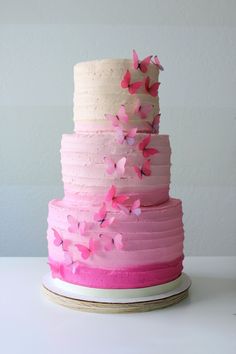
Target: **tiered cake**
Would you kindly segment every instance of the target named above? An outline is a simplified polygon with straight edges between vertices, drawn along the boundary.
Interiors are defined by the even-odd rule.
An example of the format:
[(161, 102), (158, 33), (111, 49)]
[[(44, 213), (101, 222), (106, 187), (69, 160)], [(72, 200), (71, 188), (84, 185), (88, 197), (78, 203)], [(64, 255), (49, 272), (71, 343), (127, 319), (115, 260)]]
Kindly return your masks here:
[(49, 256), (48, 260), (53, 278), (62, 281), (66, 285), (71, 284), (86, 287), (91, 294), (98, 288), (112, 292), (116, 289), (129, 289), (146, 288), (147, 292), (150, 288), (166, 285), (168, 289), (175, 287), (182, 271), (184, 230), (182, 220), (182, 208), (180, 200), (169, 197), (170, 172), (170, 160), (171, 150), (168, 135), (159, 135), (160, 112), (158, 95), (159, 83), (159, 71), (163, 69), (157, 57), (148, 57), (140, 62), (134, 50), (132, 59), (109, 59), (78, 63), (74, 68), (74, 115), (75, 133), (63, 135), (61, 146), (61, 161), (65, 197), (61, 200), (52, 200), (49, 204), (48, 229), (47, 235)]

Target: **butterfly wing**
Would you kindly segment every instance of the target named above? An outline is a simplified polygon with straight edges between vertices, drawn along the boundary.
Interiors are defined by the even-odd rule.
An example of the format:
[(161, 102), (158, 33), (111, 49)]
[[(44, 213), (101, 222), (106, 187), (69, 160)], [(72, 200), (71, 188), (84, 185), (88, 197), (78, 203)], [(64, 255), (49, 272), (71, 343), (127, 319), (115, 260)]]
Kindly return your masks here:
[(149, 93), (152, 97), (156, 97), (158, 95), (158, 91), (160, 84), (159, 82), (156, 82), (152, 84), (149, 88)]
[(137, 98), (134, 109), (134, 111), (136, 114), (140, 114), (139, 113), (141, 106), (141, 102), (139, 98)]
[(148, 115), (151, 111), (153, 109), (153, 105), (151, 104), (145, 104), (141, 105), (139, 113), (140, 113), (140, 115), (141, 119), (146, 119)]
[(120, 121), (126, 123), (128, 123), (128, 118), (129, 118), (126, 112), (125, 106), (123, 105), (121, 105), (117, 115), (118, 115)]
[(149, 159), (145, 161), (142, 168), (143, 173), (145, 176), (149, 176), (151, 175), (150, 164), (151, 160)]
[(130, 84), (131, 76), (130, 72), (128, 71), (130, 70), (127, 70), (123, 77), (121, 81), (121, 87), (124, 88), (128, 88)]
[(81, 254), (81, 257), (86, 260), (87, 259), (88, 259), (91, 253), (90, 249), (87, 247), (81, 244), (75, 244), (75, 248), (76, 246), (77, 248)]
[(110, 120), (113, 126), (116, 127), (119, 125), (119, 120), (116, 115), (109, 114), (105, 114), (106, 119)]
[(123, 205), (119, 205), (119, 209), (123, 212), (125, 213), (123, 214), (129, 215), (129, 209)]
[(153, 62), (162, 72), (164, 69), (164, 68), (161, 64), (159, 59), (157, 55), (155, 55), (154, 58), (154, 62)]
[(147, 158), (159, 152), (158, 151), (158, 150), (154, 148), (147, 148), (143, 150), (143, 155), (146, 159)]
[(142, 174), (140, 168), (137, 166), (133, 166), (134, 170), (137, 175), (139, 179), (142, 179)]
[(144, 83), (146, 91), (149, 93), (149, 90), (150, 80), (149, 76), (147, 76)]
[(137, 215), (135, 216), (140, 216), (141, 212), (140, 204), (140, 200), (138, 199), (136, 200), (135, 200), (132, 206), (131, 210), (132, 214)]
[(113, 246), (112, 239), (109, 240), (108, 239), (104, 245), (105, 252), (106, 251), (111, 251)]
[(105, 197), (105, 201), (107, 202), (111, 202), (115, 197), (116, 193), (116, 188), (113, 184), (108, 191)]
[(132, 146), (133, 144), (134, 146), (135, 141), (135, 137), (137, 132), (137, 128), (132, 128), (127, 134), (125, 138), (126, 141), (128, 145)]
[(113, 204), (117, 205), (118, 204), (122, 204), (130, 198), (126, 195), (120, 195), (116, 196), (113, 200)]
[(153, 119), (152, 123), (151, 127), (152, 125), (152, 132), (154, 133), (158, 133), (159, 131), (160, 117), (160, 113), (156, 115), (155, 115)]
[(123, 176), (125, 172), (125, 168), (126, 160), (128, 160), (124, 157), (122, 158), (117, 162), (116, 167), (116, 172), (118, 176)]
[(129, 84), (128, 89), (129, 93), (131, 94), (135, 94), (143, 84), (142, 80), (141, 82), (136, 82)]
[(71, 243), (71, 240), (67, 239), (64, 239), (62, 245), (62, 247), (64, 251), (68, 251), (68, 249)]
[(116, 133), (116, 139), (119, 144), (123, 144), (123, 143), (125, 139), (125, 137), (122, 129), (118, 127), (117, 126)]
[(72, 268), (72, 273), (75, 274), (77, 270), (78, 266), (78, 263), (76, 262), (74, 262), (71, 264)]
[(100, 226), (101, 228), (105, 228), (109, 226), (114, 222), (115, 218), (116, 217), (111, 217), (107, 219), (102, 222)]
[(110, 236), (101, 234), (102, 235), (99, 235), (102, 240), (104, 246), (104, 250), (106, 251), (110, 251), (111, 250), (113, 246), (112, 239)]
[(94, 214), (94, 220), (100, 222), (104, 219), (106, 218), (106, 216), (107, 212), (105, 203), (104, 202), (101, 208), (100, 208), (98, 212)]
[(85, 236), (87, 229), (87, 223), (85, 221), (81, 221), (83, 222), (80, 222), (79, 227), (79, 233), (81, 236)]
[(133, 50), (133, 66), (135, 70), (137, 70), (139, 66), (139, 61), (138, 56), (135, 50)]
[(110, 158), (108, 157), (104, 157), (104, 160), (106, 172), (110, 175), (112, 175), (115, 171), (116, 169), (114, 161)]
[(150, 142), (151, 138), (151, 135), (150, 134), (146, 136), (139, 144), (139, 150), (143, 151)]
[(63, 240), (61, 236), (57, 230), (53, 229), (52, 229), (54, 236), (54, 242), (53, 240), (54, 245), (58, 247), (59, 246), (63, 243)]
[(79, 229), (79, 224), (77, 220), (71, 215), (68, 215), (67, 218), (68, 224), (69, 222), (68, 231), (71, 233), (77, 233)]
[(98, 249), (98, 244), (94, 238), (90, 238), (89, 243), (90, 254), (91, 253), (95, 253)]
[(147, 56), (149, 57), (144, 58), (140, 63), (139, 65), (140, 69), (143, 73), (146, 73), (148, 69), (148, 67), (150, 63), (152, 56)]
[(116, 249), (119, 250), (123, 249), (124, 245), (123, 247), (123, 242), (122, 238), (123, 238), (121, 234), (116, 234), (113, 239), (114, 243)]

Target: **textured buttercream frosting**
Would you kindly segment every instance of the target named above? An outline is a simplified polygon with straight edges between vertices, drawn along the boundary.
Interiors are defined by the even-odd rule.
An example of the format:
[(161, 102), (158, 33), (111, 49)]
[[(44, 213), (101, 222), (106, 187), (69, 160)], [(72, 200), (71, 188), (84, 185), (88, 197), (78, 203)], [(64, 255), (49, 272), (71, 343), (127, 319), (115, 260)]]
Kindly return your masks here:
[(75, 131), (109, 130), (111, 130), (111, 126), (104, 116), (109, 113), (113, 114), (117, 113), (121, 104), (124, 104), (130, 117), (128, 126), (136, 126), (141, 130), (148, 130), (147, 122), (151, 122), (152, 118), (151, 113), (144, 122), (134, 115), (134, 109), (138, 97), (142, 103), (149, 103), (153, 105), (153, 114), (159, 113), (159, 99), (146, 94), (144, 86), (134, 95), (130, 95), (128, 91), (121, 88), (120, 83), (125, 72), (128, 68), (132, 76), (132, 82), (139, 81), (143, 81), (146, 75), (150, 77), (152, 82), (158, 81), (159, 71), (155, 65), (151, 64), (149, 65), (147, 73), (145, 74), (138, 70), (134, 70), (131, 59), (105, 59), (78, 63), (74, 68), (74, 113)]
[[(53, 277), (72, 284), (99, 289), (134, 289), (166, 284), (179, 278), (182, 272), (184, 232), (182, 218), (183, 213), (181, 200), (169, 197), (171, 154), (169, 135), (159, 135), (159, 121), (160, 117), (158, 87), (159, 67), (151, 62), (147, 64), (147, 70), (142, 70), (129, 59), (105, 59), (76, 64), (74, 68), (74, 115), (75, 133), (62, 135), (61, 152), (62, 178), (64, 186), (64, 198), (60, 200), (55, 199), (49, 202), (48, 227), (47, 235), (48, 245), (48, 260)], [(128, 86), (123, 83), (127, 69), (131, 76)], [(139, 82), (139, 89), (131, 91), (130, 84)], [(157, 87), (151, 91), (146, 81)]]
[[(115, 141), (113, 132), (88, 133), (80, 132), (81, 133), (62, 135), (61, 154), (62, 173), (65, 191), (65, 196), (67, 200), (76, 201), (83, 205), (100, 205), (104, 198), (104, 196), (111, 184), (115, 184), (117, 189), (118, 193), (127, 193), (129, 196), (129, 203), (138, 198), (140, 199), (142, 205), (155, 205), (167, 201), (169, 197), (170, 171), (170, 160), (171, 150), (168, 135), (152, 134), (152, 146), (158, 149), (158, 153), (150, 157), (151, 163), (151, 176), (144, 176), (140, 180), (134, 170), (135, 165), (141, 166), (143, 160), (142, 153), (137, 153), (137, 147), (140, 141), (145, 137), (145, 133), (138, 133), (135, 144), (131, 147), (126, 144), (119, 145)], [(110, 176), (106, 171), (104, 163), (104, 157), (112, 157), (116, 162), (124, 156), (127, 157), (124, 174), (121, 179), (114, 174)]]
[[(54, 200), (49, 203), (48, 232), (49, 261), (56, 276), (64, 279), (63, 274), (73, 283), (87, 286), (108, 288), (135, 287), (148, 286), (162, 284), (178, 277), (182, 270), (183, 248), (184, 231), (183, 229), (181, 200), (171, 199), (169, 201), (158, 206), (148, 207), (142, 207), (142, 214), (138, 217), (109, 210), (109, 216), (115, 216), (115, 222), (107, 228), (102, 230), (98, 225), (94, 223), (93, 216), (96, 209), (92, 208), (84, 209), (61, 200)], [(62, 247), (55, 247), (53, 229), (57, 229), (63, 239), (71, 241), (69, 248), (74, 262), (78, 262), (76, 271), (73, 275), (71, 265), (64, 265), (64, 253)], [(122, 233), (124, 246), (121, 251), (114, 248), (110, 251), (104, 251), (99, 235), (103, 233), (112, 237), (118, 233)], [(99, 248), (92, 256), (85, 260), (81, 259), (80, 253), (74, 246), (77, 242), (86, 246), (91, 235), (99, 242)], [(72, 215), (79, 222), (86, 221), (90, 229), (84, 237), (68, 232), (68, 215)]]

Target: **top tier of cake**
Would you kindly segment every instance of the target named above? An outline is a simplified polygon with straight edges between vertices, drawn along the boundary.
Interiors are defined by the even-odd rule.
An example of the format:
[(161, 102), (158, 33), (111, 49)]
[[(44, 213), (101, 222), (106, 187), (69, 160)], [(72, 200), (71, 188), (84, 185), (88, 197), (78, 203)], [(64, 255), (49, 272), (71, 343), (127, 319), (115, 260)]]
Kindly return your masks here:
[[(150, 79), (150, 85), (158, 81), (159, 71), (158, 67), (150, 62), (146, 73), (134, 69), (132, 60), (126, 59), (106, 59), (102, 60), (83, 62), (74, 66), (74, 115), (75, 131), (103, 131), (111, 130), (111, 124), (105, 116), (107, 114), (116, 114), (123, 103), (129, 117), (129, 121), (126, 128), (137, 127), (139, 131), (150, 131), (150, 125), (147, 123), (152, 123), (153, 117), (159, 113), (159, 99), (147, 93), (144, 82), (148, 76)], [(121, 81), (128, 69), (131, 75), (131, 83), (139, 81), (143, 82), (142, 86), (134, 95), (130, 94), (128, 90), (121, 87)], [(145, 120), (141, 120), (135, 113), (135, 107), (137, 104), (138, 99), (142, 105), (150, 104), (154, 107)]]

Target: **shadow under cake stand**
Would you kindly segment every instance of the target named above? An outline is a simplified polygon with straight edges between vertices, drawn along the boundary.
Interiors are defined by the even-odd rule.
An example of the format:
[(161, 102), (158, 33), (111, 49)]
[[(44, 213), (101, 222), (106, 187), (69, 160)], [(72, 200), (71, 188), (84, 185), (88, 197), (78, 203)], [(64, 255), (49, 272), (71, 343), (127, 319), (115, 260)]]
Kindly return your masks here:
[(184, 273), (177, 279), (167, 284), (137, 289), (113, 289), (109, 290), (103, 289), (95, 289), (68, 283), (56, 278), (53, 278), (49, 272), (43, 278), (43, 292), (49, 299), (59, 304), (73, 309), (90, 312), (105, 313), (117, 313), (140, 312), (155, 310), (170, 306), (178, 303), (188, 297), (191, 280), (189, 276)]

